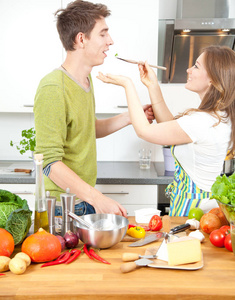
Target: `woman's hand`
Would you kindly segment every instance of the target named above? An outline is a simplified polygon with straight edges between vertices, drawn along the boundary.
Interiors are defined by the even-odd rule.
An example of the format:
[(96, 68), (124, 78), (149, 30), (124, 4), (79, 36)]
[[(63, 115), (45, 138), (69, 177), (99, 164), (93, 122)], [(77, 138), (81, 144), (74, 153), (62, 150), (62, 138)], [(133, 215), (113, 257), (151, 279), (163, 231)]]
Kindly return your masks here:
[(108, 74), (104, 75), (103, 73), (99, 72), (99, 75), (96, 77), (105, 83), (110, 83), (116, 85), (121, 86), (125, 88), (127, 84), (131, 82), (131, 79), (127, 77), (119, 75), (114, 75)]
[(140, 78), (143, 84), (147, 87), (153, 86), (157, 84), (158, 84), (158, 80), (156, 75), (154, 71), (150, 67), (146, 61), (144, 65), (140, 64), (138, 65), (140, 74)]

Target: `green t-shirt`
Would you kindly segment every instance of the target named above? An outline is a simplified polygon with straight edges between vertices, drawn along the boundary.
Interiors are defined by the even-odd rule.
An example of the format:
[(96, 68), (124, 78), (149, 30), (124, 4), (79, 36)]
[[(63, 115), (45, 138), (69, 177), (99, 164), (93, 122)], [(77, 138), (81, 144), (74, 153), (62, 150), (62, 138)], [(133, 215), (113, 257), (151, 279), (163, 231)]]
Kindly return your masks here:
[[(96, 146), (95, 115), (95, 103), (91, 76), (89, 76), (90, 84), (90, 88), (85, 89), (79, 85), (79, 83), (66, 72), (61, 69), (57, 69), (44, 77), (41, 81), (36, 93), (34, 105), (34, 110), (36, 137), (36, 148), (35, 153), (42, 153), (44, 157), (44, 167), (53, 162), (57, 161), (61, 161), (76, 173), (82, 179), (90, 185), (95, 186), (97, 175)], [(50, 191), (50, 195), (57, 197), (57, 201), (60, 201), (60, 194), (65, 192), (55, 184), (47, 177), (44, 176), (45, 182), (45, 190)]]

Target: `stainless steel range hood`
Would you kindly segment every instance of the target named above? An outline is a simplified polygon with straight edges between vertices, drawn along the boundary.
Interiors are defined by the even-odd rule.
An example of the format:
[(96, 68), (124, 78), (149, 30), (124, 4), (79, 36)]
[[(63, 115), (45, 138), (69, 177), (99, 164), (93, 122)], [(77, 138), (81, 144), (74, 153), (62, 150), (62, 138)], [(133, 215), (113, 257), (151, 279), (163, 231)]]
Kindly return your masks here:
[(172, 18), (172, 11), (170, 18), (167, 18), (167, 14), (165, 13), (164, 19), (159, 18), (159, 46), (158, 63), (167, 67), (167, 71), (158, 73), (159, 80), (163, 83), (185, 83), (187, 78), (186, 69), (192, 66), (204, 47), (211, 45), (225, 45), (235, 50), (235, 0), (176, 0), (175, 11), (175, 18)]

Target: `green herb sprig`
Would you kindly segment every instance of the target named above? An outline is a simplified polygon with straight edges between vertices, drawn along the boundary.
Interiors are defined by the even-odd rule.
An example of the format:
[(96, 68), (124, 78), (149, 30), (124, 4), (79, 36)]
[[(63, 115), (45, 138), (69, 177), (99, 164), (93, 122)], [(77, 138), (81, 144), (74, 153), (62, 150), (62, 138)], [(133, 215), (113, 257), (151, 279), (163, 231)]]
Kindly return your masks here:
[(36, 143), (36, 138), (35, 140), (36, 133), (34, 129), (34, 127), (31, 128), (27, 130), (22, 130), (21, 135), (24, 138), (19, 142), (14, 143), (11, 139), (10, 143), (10, 147), (11, 145), (13, 148), (14, 144), (16, 148), (20, 153), (22, 155), (28, 151), (32, 151), (32, 153), (35, 149)]

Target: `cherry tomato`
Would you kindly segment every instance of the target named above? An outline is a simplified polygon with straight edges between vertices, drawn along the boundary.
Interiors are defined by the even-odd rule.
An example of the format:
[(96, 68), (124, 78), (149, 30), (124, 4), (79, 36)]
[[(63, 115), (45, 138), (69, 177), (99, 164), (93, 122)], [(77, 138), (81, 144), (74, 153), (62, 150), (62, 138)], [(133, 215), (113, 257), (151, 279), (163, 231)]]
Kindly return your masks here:
[(230, 226), (226, 225), (222, 226), (219, 230), (223, 232), (225, 235), (225, 236), (229, 234), (230, 232)]
[(219, 230), (221, 229), (217, 229), (215, 230), (214, 230), (210, 233), (209, 238), (212, 244), (217, 247), (224, 247), (225, 234), (221, 231)]
[(230, 251), (233, 252), (231, 238), (231, 234), (230, 233), (225, 237), (224, 244), (225, 248)]
[(149, 225), (150, 230), (155, 231), (159, 231), (162, 227), (162, 221), (160, 217), (158, 215), (154, 215), (153, 217), (152, 215), (152, 219), (151, 217), (148, 227)]

